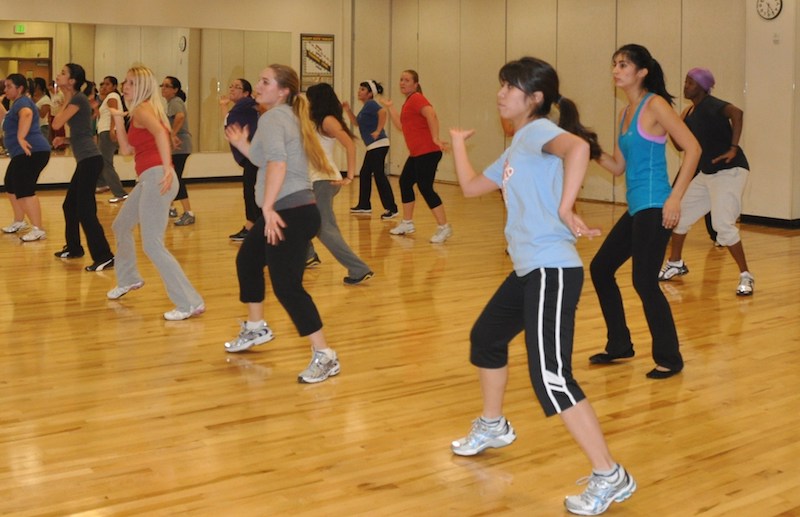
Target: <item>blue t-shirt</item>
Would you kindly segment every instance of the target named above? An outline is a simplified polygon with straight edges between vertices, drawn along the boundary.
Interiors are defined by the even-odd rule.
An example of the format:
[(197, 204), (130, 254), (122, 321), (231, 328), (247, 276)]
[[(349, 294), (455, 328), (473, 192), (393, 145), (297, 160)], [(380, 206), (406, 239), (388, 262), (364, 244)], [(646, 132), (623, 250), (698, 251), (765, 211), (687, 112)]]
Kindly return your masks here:
[(382, 108), (374, 99), (369, 99), (364, 105), (356, 117), (362, 139), (367, 148), (376, 141), (387, 138), (384, 128), (380, 131), (378, 138), (373, 138), (371, 134), (377, 129), (379, 121), (379, 113)]
[(647, 135), (639, 125), (639, 118), (641, 110), (649, 101), (653, 94), (649, 92), (640, 103), (626, 132), (622, 133), (623, 116), (620, 122), (620, 133), (618, 144), (626, 162), (626, 197), (628, 205), (628, 212), (633, 215), (642, 210), (652, 208), (661, 208), (671, 193), (671, 188), (667, 172), (665, 148), (667, 136)]
[(575, 238), (567, 226), (561, 221), (558, 212), (563, 190), (563, 162), (559, 157), (543, 152), (543, 146), (566, 131), (547, 119), (536, 119), (517, 131), (509, 147), (496, 162), (486, 168), (483, 174), (502, 188), (503, 196), (508, 211), (505, 232), (508, 243), (508, 250), (517, 276), (523, 276), (538, 268), (545, 267), (581, 267), (582, 263), (575, 247)]
[(11, 158), (24, 154), (24, 149), (20, 145), (17, 138), (19, 121), (19, 113), (23, 108), (27, 108), (31, 110), (32, 114), (31, 126), (25, 139), (31, 146), (31, 152), (50, 151), (50, 145), (41, 133), (39, 118), (39, 111), (32, 99), (26, 96), (24, 96), (14, 101), (2, 122), (4, 146), (8, 151)]

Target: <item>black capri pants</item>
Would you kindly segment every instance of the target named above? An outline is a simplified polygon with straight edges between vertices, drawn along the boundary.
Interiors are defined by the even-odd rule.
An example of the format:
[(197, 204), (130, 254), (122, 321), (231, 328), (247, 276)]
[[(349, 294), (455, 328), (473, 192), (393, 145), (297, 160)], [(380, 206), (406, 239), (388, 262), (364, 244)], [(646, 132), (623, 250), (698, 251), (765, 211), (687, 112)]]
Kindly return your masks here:
[(5, 174), (4, 183), (7, 192), (14, 195), (18, 199), (34, 196), (37, 182), (42, 171), (49, 161), (50, 155), (50, 151), (33, 152), (30, 156), (23, 154), (13, 157), (10, 161)]
[(442, 157), (442, 151), (437, 151), (414, 157), (409, 156), (401, 173), (399, 182), (401, 193), (401, 199), (403, 203), (410, 203), (415, 201), (415, 195), (413, 189), (414, 184), (417, 184), (419, 190), (430, 209), (434, 209), (442, 204), (441, 199), (433, 188), (435, 176), (438, 164)]
[(524, 330), (530, 378), (535, 393), (546, 416), (552, 416), (572, 407), (586, 397), (573, 377), (571, 364), (576, 310), (583, 282), (583, 267), (570, 268), (539, 268), (520, 278), (514, 271), (509, 275), (490, 300), (473, 327), (471, 334), (471, 363), (480, 368), (495, 369), (505, 367), (508, 362), (508, 349), (510, 341)]

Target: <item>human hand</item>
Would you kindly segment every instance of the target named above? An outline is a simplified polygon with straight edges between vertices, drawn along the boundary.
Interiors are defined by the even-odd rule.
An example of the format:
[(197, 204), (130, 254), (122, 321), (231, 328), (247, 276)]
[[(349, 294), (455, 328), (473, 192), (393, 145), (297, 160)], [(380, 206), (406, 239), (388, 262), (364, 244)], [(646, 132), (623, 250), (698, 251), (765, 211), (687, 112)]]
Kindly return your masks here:
[(277, 212), (271, 209), (263, 208), (262, 212), (264, 216), (265, 224), (264, 234), (269, 244), (275, 246), (281, 241), (285, 239), (282, 229), (286, 227), (286, 224)]

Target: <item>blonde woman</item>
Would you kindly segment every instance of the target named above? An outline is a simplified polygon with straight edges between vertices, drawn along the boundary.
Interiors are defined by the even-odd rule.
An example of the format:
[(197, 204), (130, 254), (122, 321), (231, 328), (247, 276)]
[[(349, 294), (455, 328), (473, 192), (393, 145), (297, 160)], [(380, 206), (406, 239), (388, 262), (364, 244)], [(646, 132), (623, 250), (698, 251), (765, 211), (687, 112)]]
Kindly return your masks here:
[(163, 314), (166, 320), (182, 320), (204, 313), (205, 306), (202, 298), (189, 281), (176, 259), (164, 246), (164, 235), (168, 219), (168, 209), (178, 190), (178, 180), (172, 163), (169, 124), (163, 105), (158, 83), (150, 69), (140, 66), (129, 69), (123, 87), (123, 94), (130, 111), (130, 128), (126, 132), (123, 113), (112, 109), (121, 154), (134, 154), (137, 183), (112, 225), (118, 246), (116, 266), (117, 286), (106, 294), (109, 299), (117, 299), (131, 291), (142, 287), (144, 282), (137, 268), (133, 229), (139, 224), (143, 250), (159, 272), (169, 297), (177, 307)]
[(262, 213), (244, 240), (237, 256), (237, 270), (241, 301), (248, 306), (248, 318), (237, 337), (224, 345), (227, 352), (240, 352), (273, 339), (273, 333), (263, 318), (263, 303), (265, 296), (264, 264), (267, 264), (275, 295), (289, 314), (299, 334), (309, 338), (312, 348), (312, 358), (307, 368), (297, 376), (300, 383), (319, 383), (339, 373), (340, 367), (336, 353), (328, 346), (322, 330), (322, 321), (312, 298), (305, 290), (302, 283), (307, 249), (312, 238), (319, 232), (321, 221), (309, 175), (309, 166), (334, 174), (316, 135), (316, 127), (309, 117), (308, 100), (299, 95), (299, 78), (294, 70), (284, 65), (271, 65), (262, 71), (255, 88), (256, 100), (266, 111), (260, 118), (252, 142), (248, 141), (248, 132), (236, 123), (226, 127), (226, 135), (230, 143), (259, 168), (256, 181), (255, 196)]

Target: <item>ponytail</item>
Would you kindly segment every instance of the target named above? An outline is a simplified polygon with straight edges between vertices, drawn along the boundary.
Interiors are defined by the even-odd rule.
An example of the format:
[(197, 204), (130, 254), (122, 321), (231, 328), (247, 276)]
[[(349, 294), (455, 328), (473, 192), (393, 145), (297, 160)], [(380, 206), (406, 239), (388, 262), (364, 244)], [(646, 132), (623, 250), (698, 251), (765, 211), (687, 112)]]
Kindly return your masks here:
[(602, 149), (598, 141), (598, 134), (581, 124), (577, 107), (572, 100), (559, 96), (557, 102), (559, 109), (559, 118), (558, 125), (563, 129), (580, 137), (588, 142), (590, 147), (590, 159), (598, 159), (602, 153)]
[(341, 177), (331, 166), (318, 138), (316, 126), (310, 117), (309, 104), (305, 96), (290, 94), (291, 99), (290, 104), (294, 113), (297, 117), (300, 123), (301, 134), (303, 147), (310, 165), (314, 169), (327, 174), (333, 179), (340, 179)]

